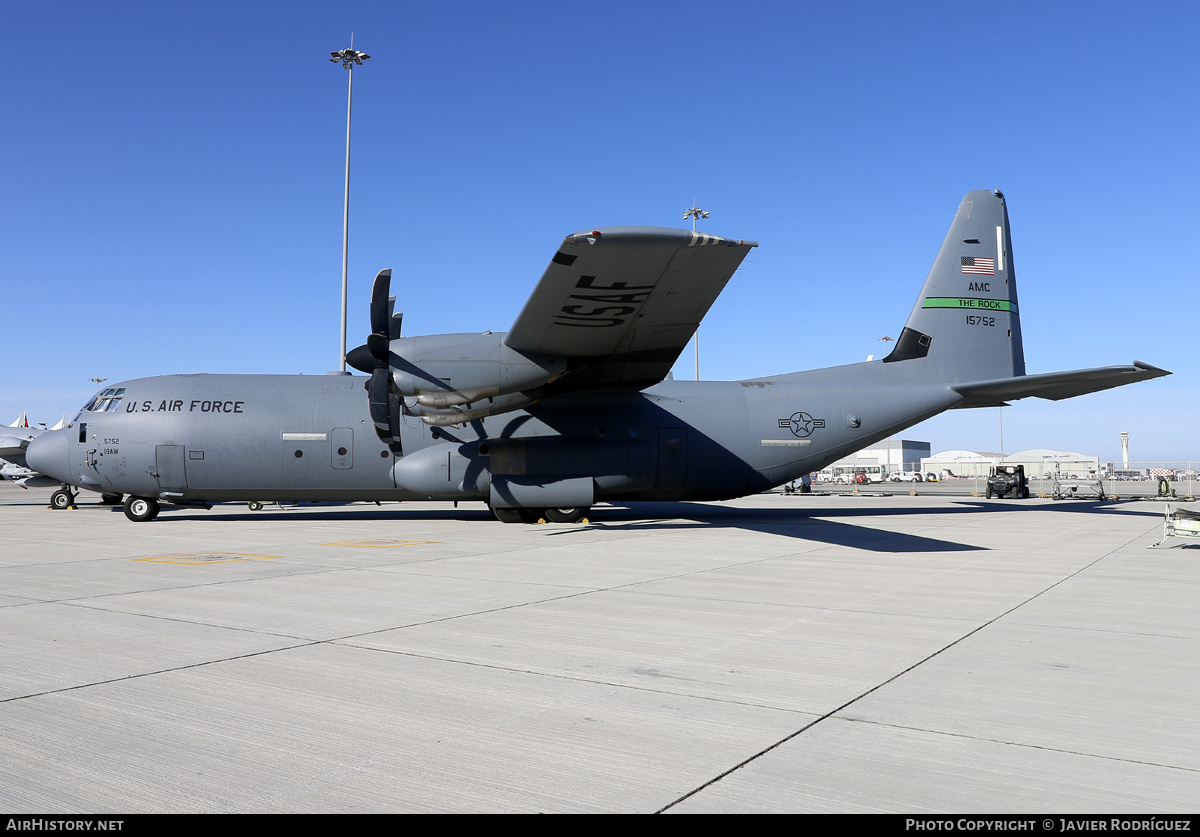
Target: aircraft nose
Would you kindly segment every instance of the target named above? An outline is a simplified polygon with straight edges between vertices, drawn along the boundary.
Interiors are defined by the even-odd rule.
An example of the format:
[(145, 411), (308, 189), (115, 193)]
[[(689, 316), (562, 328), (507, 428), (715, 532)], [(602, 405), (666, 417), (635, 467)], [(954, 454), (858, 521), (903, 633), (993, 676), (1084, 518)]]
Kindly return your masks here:
[(29, 468), (41, 474), (63, 481), (68, 481), (70, 468), (69, 453), (69, 445), (66, 431), (46, 431), (30, 441), (25, 453), (26, 462)]

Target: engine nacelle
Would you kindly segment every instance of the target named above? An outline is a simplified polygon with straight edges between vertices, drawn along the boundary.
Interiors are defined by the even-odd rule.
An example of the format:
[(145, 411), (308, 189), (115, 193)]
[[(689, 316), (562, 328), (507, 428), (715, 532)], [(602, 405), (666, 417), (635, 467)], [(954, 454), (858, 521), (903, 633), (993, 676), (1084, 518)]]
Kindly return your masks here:
[(504, 333), (448, 334), (395, 339), (390, 344), (393, 385), (401, 396), (417, 398), (420, 406), (439, 409), (468, 404), (487, 398), (535, 389), (561, 376), (566, 371), (567, 361), (563, 358), (523, 354), (503, 345)]

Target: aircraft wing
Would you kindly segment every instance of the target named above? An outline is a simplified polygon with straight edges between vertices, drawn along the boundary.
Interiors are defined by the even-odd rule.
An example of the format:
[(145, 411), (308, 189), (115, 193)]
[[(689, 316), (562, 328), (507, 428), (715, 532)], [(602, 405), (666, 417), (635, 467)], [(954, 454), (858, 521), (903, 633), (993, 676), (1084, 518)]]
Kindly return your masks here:
[(1001, 406), (1008, 401), (1032, 396), (1052, 400), (1060, 400), (1171, 374), (1167, 371), (1135, 360), (1132, 365), (1103, 367), (1081, 370), (1020, 376), (989, 381), (953, 385), (953, 389), (969, 399), (959, 407)]
[(31, 438), (28, 434), (19, 436), (0, 434), (0, 457), (23, 456)]
[(505, 338), (505, 344), (519, 352), (568, 358), (567, 388), (626, 386), (641, 388), (663, 380), (715, 300), (756, 242), (727, 239), (690, 231), (651, 227), (613, 227), (567, 235)]

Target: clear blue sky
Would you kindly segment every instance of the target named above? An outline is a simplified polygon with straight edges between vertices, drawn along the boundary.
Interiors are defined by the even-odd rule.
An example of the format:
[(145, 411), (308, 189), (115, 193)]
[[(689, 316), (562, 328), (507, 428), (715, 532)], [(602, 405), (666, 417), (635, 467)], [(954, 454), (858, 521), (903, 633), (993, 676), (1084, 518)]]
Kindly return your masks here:
[[(370, 280), (379, 268), (392, 267), (406, 334), (507, 329), (565, 233), (619, 223), (676, 226), (693, 199), (713, 214), (702, 230), (761, 242), (701, 327), (701, 373), (708, 380), (750, 377), (864, 360), (901, 329), (962, 195), (970, 189), (1000, 188), (1009, 200), (1028, 371), (1043, 372), (1143, 360), (1174, 371), (1171, 377), (1057, 404), (1031, 398), (1003, 411), (1006, 451), (1050, 446), (1118, 459), (1120, 430), (1130, 431), (1135, 460), (1200, 459), (1197, 176), (1200, 3), (1127, 3), (621, 3), (5, 3), (1, 146), (4, 159), (0, 277), (9, 350), (0, 382), (0, 421), (20, 413), (51, 422), (77, 409), (95, 389), (89, 381), (194, 371), (322, 374), (337, 367), (346, 74), (327, 54), (353, 43), (373, 59), (355, 73), (351, 225), (350, 346), (365, 340)], [(999, 418), (993, 409), (950, 413), (905, 434), (944, 448), (999, 449)], [(690, 349), (676, 366), (676, 377), (693, 377)]]

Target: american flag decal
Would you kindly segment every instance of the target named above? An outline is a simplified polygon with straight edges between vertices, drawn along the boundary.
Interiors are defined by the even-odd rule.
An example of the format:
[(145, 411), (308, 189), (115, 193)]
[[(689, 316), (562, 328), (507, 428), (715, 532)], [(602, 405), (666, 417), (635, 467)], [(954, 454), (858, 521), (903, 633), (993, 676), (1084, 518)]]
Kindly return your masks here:
[(995, 260), (991, 258), (964, 256), (961, 259), (961, 272), (965, 274), (995, 275)]

